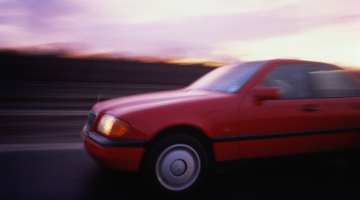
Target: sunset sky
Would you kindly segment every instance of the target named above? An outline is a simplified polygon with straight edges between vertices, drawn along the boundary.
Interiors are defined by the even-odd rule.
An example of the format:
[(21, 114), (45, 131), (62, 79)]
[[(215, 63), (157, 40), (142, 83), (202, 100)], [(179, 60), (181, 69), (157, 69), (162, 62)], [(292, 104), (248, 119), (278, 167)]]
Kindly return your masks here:
[(0, 0), (0, 48), (22, 48), (26, 47), (67, 48), (82, 54), (111, 53), (128, 57), (141, 57), (170, 58), (185, 61), (215, 61), (230, 62), (277, 58), (293, 58), (323, 61), (346, 66), (360, 67), (360, 0), (354, 0)]

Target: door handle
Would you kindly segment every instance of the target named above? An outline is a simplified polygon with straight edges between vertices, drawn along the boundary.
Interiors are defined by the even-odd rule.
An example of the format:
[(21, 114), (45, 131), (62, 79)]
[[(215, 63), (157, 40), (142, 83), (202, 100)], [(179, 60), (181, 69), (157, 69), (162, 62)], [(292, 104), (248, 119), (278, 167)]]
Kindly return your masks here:
[(303, 106), (302, 109), (303, 111), (310, 112), (314, 112), (319, 111), (322, 109), (317, 106), (313, 105), (305, 105), (307, 106)]

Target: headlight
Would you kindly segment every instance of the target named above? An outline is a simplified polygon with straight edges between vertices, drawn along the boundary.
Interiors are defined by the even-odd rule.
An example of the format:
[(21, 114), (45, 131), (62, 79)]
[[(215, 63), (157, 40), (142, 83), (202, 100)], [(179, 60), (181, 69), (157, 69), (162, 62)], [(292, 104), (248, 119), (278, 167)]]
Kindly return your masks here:
[(110, 115), (105, 114), (101, 119), (97, 127), (97, 131), (110, 137), (121, 137), (129, 130), (129, 126), (127, 123), (120, 120)]

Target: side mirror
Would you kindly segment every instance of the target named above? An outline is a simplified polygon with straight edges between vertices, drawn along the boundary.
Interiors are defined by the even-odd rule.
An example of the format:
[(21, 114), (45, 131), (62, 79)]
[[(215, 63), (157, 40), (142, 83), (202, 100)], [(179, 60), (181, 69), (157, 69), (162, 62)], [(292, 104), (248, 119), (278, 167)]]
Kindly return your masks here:
[(253, 89), (253, 93), (256, 100), (259, 102), (267, 100), (273, 100), (280, 99), (281, 95), (280, 88), (274, 87), (270, 87), (258, 86)]

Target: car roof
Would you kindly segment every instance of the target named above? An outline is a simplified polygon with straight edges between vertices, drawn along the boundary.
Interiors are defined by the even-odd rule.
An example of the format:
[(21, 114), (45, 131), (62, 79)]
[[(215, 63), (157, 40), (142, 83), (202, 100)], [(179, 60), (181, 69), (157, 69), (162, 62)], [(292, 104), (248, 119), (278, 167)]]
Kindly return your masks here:
[(325, 65), (335, 67), (339, 69), (343, 69), (341, 67), (328, 63), (316, 61), (305, 60), (295, 59), (270, 59), (272, 60), (267, 60), (265, 65), (271, 65), (271, 66), (275, 65), (292, 64), (296, 63), (307, 64)]

